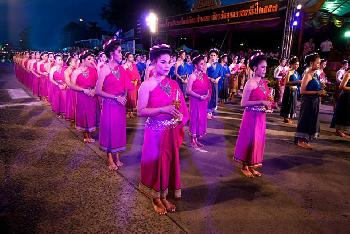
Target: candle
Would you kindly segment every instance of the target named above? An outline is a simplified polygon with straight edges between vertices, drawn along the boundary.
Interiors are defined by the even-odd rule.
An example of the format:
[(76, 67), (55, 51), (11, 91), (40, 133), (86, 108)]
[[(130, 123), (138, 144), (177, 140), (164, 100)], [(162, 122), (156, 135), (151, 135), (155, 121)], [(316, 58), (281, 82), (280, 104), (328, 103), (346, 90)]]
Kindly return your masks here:
[(176, 100), (179, 100), (179, 90), (176, 90)]

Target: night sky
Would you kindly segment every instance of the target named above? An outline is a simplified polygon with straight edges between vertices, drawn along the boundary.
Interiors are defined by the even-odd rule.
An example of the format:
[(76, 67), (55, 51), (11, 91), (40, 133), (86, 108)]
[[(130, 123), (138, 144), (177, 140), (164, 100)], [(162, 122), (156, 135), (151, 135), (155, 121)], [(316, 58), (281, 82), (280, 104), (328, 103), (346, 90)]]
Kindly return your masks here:
[[(34, 35), (37, 35), (35, 36), (33, 46), (39, 49), (48, 48), (57, 43), (63, 26), (69, 22), (74, 21), (78, 22), (79, 18), (82, 18), (86, 21), (97, 21), (104, 29), (109, 30), (109, 26), (100, 16), (102, 6), (109, 0), (0, 0), (0, 42), (9, 42), (15, 45), (18, 45), (19, 39), (19, 34), (24, 28), (32, 26)], [(238, 2), (242, 2), (242, 0), (223, 0), (222, 5)], [(193, 0), (188, 0), (191, 5)]]

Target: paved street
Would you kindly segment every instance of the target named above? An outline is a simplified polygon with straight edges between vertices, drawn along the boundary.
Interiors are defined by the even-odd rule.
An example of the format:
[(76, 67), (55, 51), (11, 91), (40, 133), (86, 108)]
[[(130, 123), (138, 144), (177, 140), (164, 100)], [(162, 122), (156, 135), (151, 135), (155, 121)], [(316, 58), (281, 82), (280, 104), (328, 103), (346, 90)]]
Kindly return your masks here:
[(149, 199), (137, 189), (139, 178), (141, 150), (143, 139), (143, 119), (128, 120), (127, 135), (127, 151), (121, 156), (125, 166), (117, 172), (109, 172), (106, 165), (105, 156), (98, 148), (98, 142), (90, 145), (82, 143), (82, 138), (77, 131), (69, 127), (69, 123), (57, 118), (46, 105), (37, 100), (15, 79), (11, 65), (0, 64), (0, 230), (10, 233), (153, 233), (323, 233), (350, 233), (350, 142), (334, 135), (334, 130), (329, 128), (329, 123), (332, 116), (332, 107), (321, 106), (321, 138), (313, 142), (314, 150), (299, 149), (293, 144), (294, 126), (284, 125), (278, 113), (268, 114), (266, 151), (262, 178), (249, 179), (241, 176), (237, 166), (231, 159), (242, 115), (242, 111), (237, 102), (220, 107), (215, 119), (209, 122), (208, 134), (203, 139), (209, 153), (202, 153), (188, 148), (188, 137), (181, 149), (182, 200), (176, 202), (178, 212), (164, 216), (159, 216), (154, 213)]

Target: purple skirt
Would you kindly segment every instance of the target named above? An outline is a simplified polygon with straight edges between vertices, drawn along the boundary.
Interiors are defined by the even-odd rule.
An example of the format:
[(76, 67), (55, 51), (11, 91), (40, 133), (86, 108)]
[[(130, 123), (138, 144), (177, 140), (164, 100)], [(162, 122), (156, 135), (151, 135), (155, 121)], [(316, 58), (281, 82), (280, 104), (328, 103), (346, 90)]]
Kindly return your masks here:
[(250, 111), (244, 111), (244, 112), (239, 132), (238, 139), (237, 138), (234, 154), (234, 159), (248, 166), (261, 166), (263, 161), (263, 157), (265, 144), (266, 120), (266, 112)]
[(41, 77), (39, 79), (39, 83), (40, 93), (42, 97), (47, 97), (48, 94), (47, 89), (47, 78), (48, 80), (47, 76), (41, 75)]
[(207, 124), (207, 113), (208, 101), (204, 100), (199, 100), (198, 98), (190, 97), (190, 118), (189, 131), (192, 136), (196, 137), (200, 137), (206, 134)]
[(32, 79), (32, 90), (34, 95), (36, 96), (40, 96), (39, 87), (39, 81), (40, 77), (39, 79), (36, 75), (33, 74), (31, 75)]
[(56, 85), (52, 85), (52, 109), (56, 114), (60, 115), (65, 113), (66, 105), (66, 96), (67, 90), (62, 90)]
[(105, 98), (102, 101), (102, 110), (100, 118), (99, 140), (101, 149), (109, 153), (115, 153), (126, 150), (126, 108), (115, 100)]
[(98, 110), (98, 100), (96, 96), (92, 97), (89, 96), (81, 92), (77, 92), (76, 116), (76, 126), (77, 130), (85, 131), (90, 132), (95, 131), (97, 126)]
[(75, 91), (71, 89), (67, 89), (66, 104), (66, 108), (65, 115), (66, 119), (71, 120), (75, 120), (76, 101), (76, 93)]

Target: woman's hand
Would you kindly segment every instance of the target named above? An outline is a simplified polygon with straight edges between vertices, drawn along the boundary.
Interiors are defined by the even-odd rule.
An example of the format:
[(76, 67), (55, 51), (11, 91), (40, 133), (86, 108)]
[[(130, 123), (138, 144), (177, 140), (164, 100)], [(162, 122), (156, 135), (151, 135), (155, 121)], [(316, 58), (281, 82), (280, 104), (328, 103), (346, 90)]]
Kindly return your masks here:
[(163, 113), (171, 115), (175, 117), (176, 119), (179, 115), (180, 116), (181, 113), (176, 109), (174, 105), (171, 105), (167, 106), (161, 107), (160, 112)]
[(263, 105), (268, 108), (271, 108), (272, 104), (272, 102), (270, 101), (262, 101), (262, 105)]
[(116, 99), (121, 105), (125, 105), (127, 100), (126, 101), (126, 97), (124, 96), (117, 96)]

